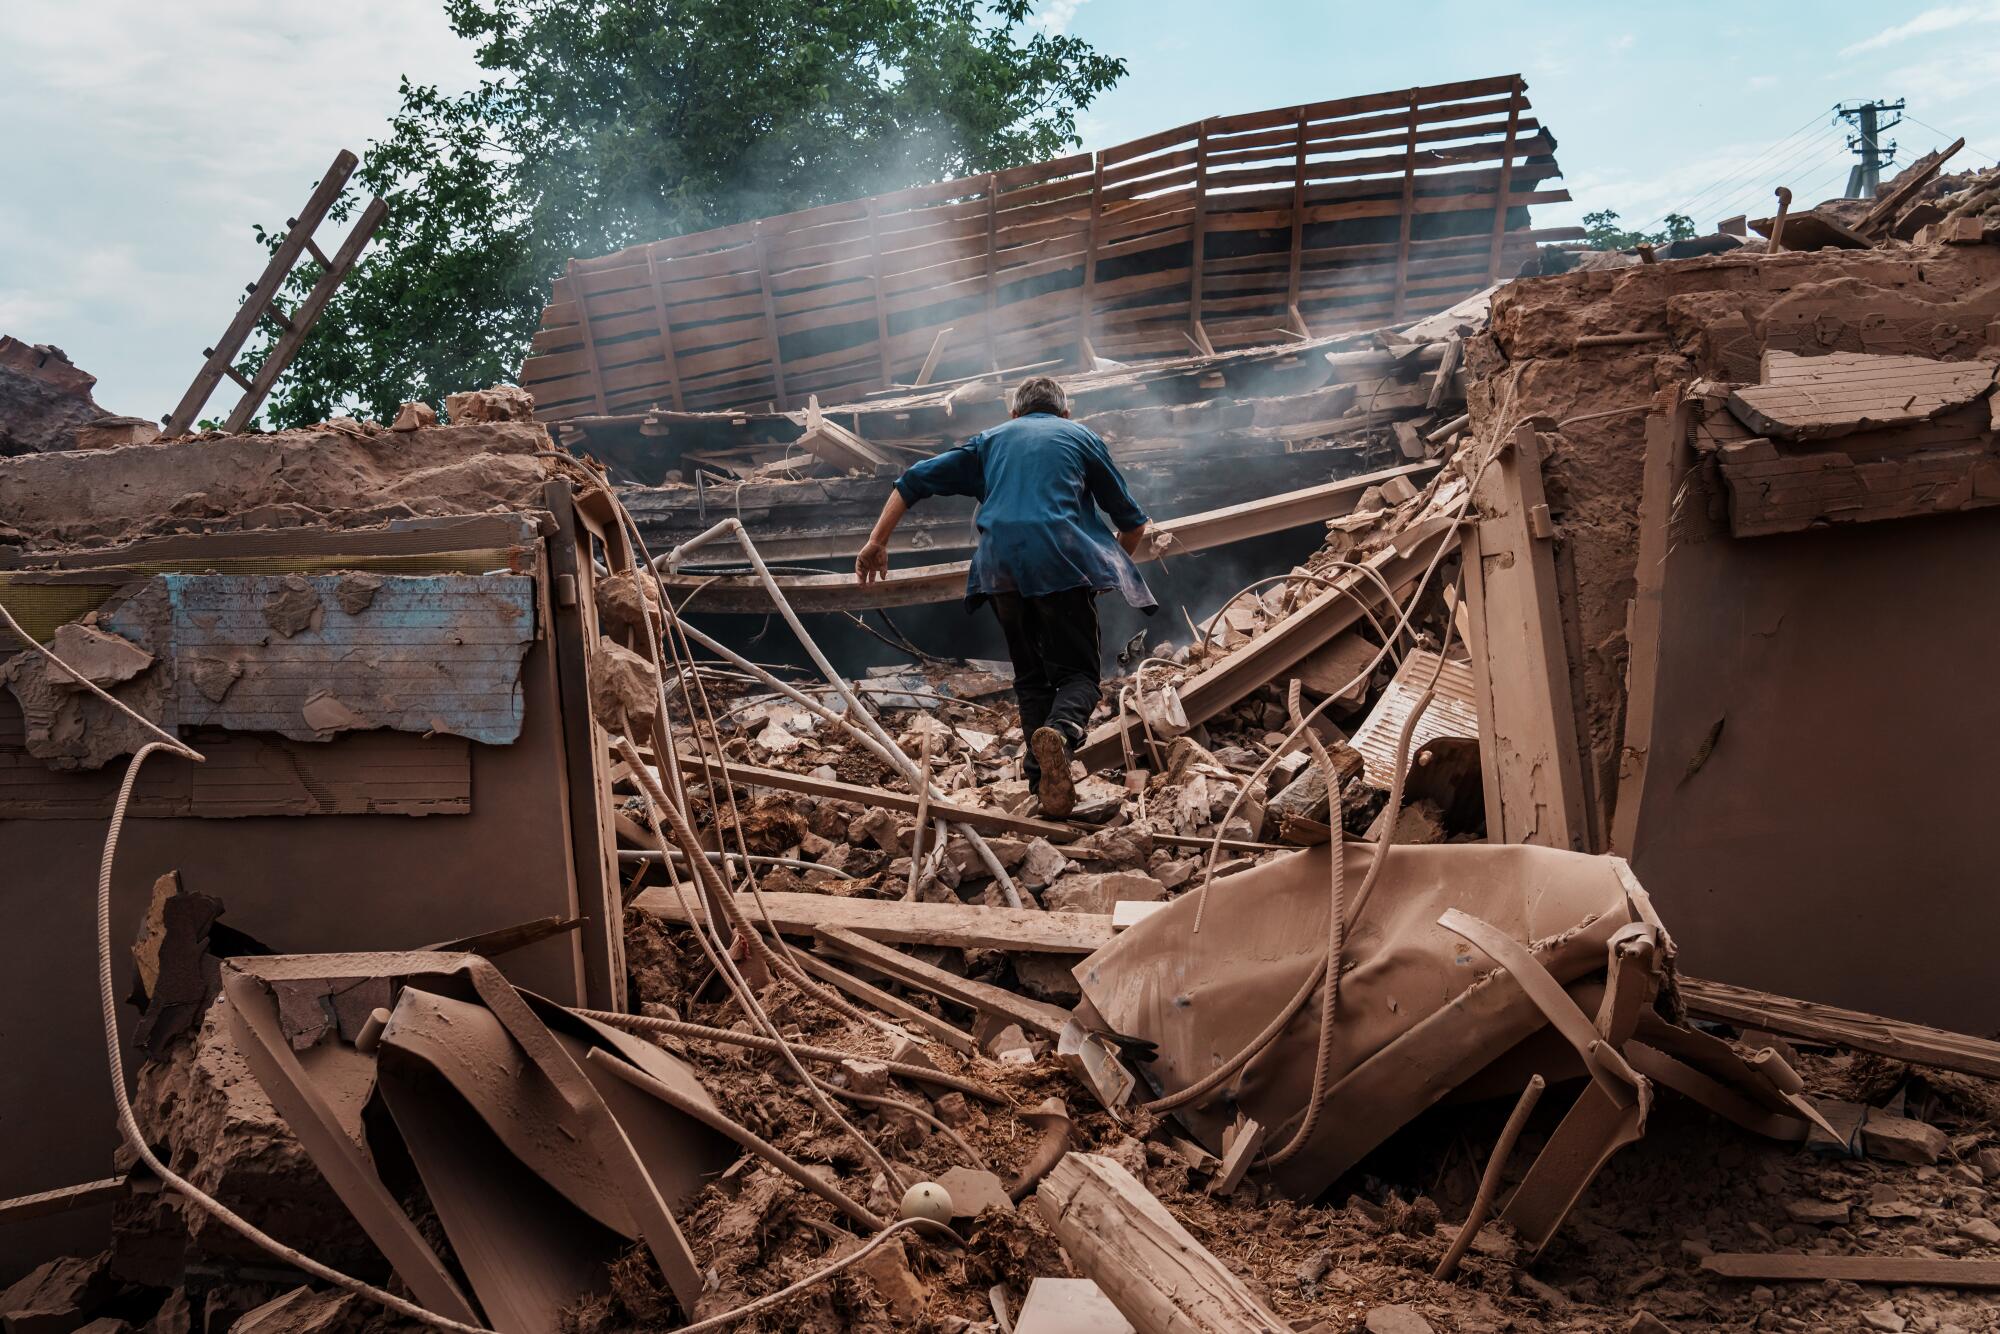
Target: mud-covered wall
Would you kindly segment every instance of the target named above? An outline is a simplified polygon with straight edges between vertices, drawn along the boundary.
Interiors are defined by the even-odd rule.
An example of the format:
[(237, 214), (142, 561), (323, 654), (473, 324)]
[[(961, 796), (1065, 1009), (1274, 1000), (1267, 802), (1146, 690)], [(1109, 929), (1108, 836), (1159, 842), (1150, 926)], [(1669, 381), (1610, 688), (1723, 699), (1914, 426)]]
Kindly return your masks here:
[[(548, 916), (577, 914), (553, 652), (545, 639), (531, 649), (523, 665), (524, 722), (521, 739), (511, 746), (471, 746), (473, 805), (468, 815), (131, 819), (118, 849), (111, 924), (115, 991), (127, 1033), (137, 1016), (121, 1002), (132, 990), (131, 946), (159, 875), (178, 869), (183, 887), (222, 899), (226, 923), (281, 952), (406, 949)], [(0, 948), (0, 1198), (53, 1189), (110, 1176), (117, 1147), (97, 992), (94, 894), (106, 824), (100, 819), (0, 819), (0, 902), (6, 913)], [(105, 1207), (0, 1228), (0, 1282), (9, 1281), (46, 1258), (102, 1250), (110, 1215)], [(574, 1004), (582, 998), (582, 959), (575, 932), (512, 952), (500, 961), (512, 981), (554, 999)], [(147, 767), (186, 763), (160, 754)]]
[[(1748, 253), (1518, 280), (1495, 295), (1490, 331), (1468, 345), (1469, 403), (1475, 436), (1487, 440), (1514, 423), (1537, 418), (1542, 434), (1544, 487), (1555, 528), (1556, 559), (1594, 846), (1607, 848), (1624, 729), (1627, 607), (1633, 597), (1647, 414), (1660, 390), (1681, 391), (1699, 379), (1754, 382), (1765, 346), (1801, 352), (1841, 350), (1964, 358), (1982, 347), (1986, 324), (2000, 315), (2000, 246), (1893, 251), (1826, 251), (1768, 256)], [(1626, 334), (1659, 334), (1656, 341), (1578, 347), (1577, 339)]]

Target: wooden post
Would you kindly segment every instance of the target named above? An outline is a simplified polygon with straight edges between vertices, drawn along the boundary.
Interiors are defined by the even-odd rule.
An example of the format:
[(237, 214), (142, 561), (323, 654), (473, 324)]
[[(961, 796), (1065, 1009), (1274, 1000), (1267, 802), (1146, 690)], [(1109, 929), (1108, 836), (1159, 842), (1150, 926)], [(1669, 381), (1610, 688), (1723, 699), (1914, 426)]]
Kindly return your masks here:
[(889, 335), (883, 298), (882, 279), (882, 261), (879, 232), (879, 202), (872, 197), (867, 204), (867, 217), (869, 233), (871, 261), (871, 279), (878, 345), (879, 387), (886, 389), (893, 381), (893, 371)]
[(577, 277), (577, 261), (573, 258), (566, 261), (565, 276), (577, 314), (579, 330), (582, 336), (596, 409), (601, 416), (608, 412), (607, 399), (593, 332), (587, 297)]
[(1489, 284), (1498, 280), (1508, 213), (1508, 199), (1511, 192), (1511, 179), (1522, 101), (1522, 85), (1517, 75), (1512, 81), (1506, 134), (1502, 160), (1496, 189), (1487, 280)]
[(675, 410), (685, 410), (684, 390), (678, 370), (669, 314), (657, 262), (652, 247), (648, 246), (646, 253), (649, 281), (654, 301), (659, 330), (659, 338), (662, 356), (671, 384), (671, 396)]
[(785, 381), (769, 261), (769, 241), (763, 233), (761, 221), (755, 227), (755, 251), (760, 287), (768, 337), (775, 400), (780, 411), (790, 410), (790, 398)]
[(996, 372), (1000, 369), (993, 320), (997, 297), (997, 175), (989, 173), (986, 182), (987, 205), (984, 330), (989, 369)]
[(1304, 215), (1306, 203), (1306, 189), (1308, 117), (1305, 107), (1301, 106), (1297, 113), (1297, 133), (1295, 149), (1295, 175), (1291, 214), (1291, 230), (1287, 298), (1287, 314), (1300, 336), (1311, 338), (1311, 332), (1299, 308), (1302, 261)]
[(1039, 1185), (1035, 1199), (1044, 1220), (1072, 1259), (1141, 1334), (1289, 1334), (1291, 1326), (1254, 1295), (1242, 1281), (1201, 1245), (1130, 1172), (1107, 1157), (1071, 1152), (1062, 1158)]
[(1197, 145), (1197, 172), (1194, 190), (1194, 212), (1191, 225), (1189, 337), (1205, 355), (1213, 355), (1213, 349), (1202, 323), (1202, 310), (1205, 257), (1206, 197), (1209, 148), (1209, 121), (1200, 123)]
[(1412, 88), (1409, 95), (1408, 130), (1406, 142), (1394, 294), (1393, 320), (1400, 323), (1406, 316), (1407, 305), (1408, 267), (1414, 224), (1414, 194), (1420, 89)]
[(1084, 279), (1079, 316), (1078, 352), (1081, 369), (1087, 372), (1095, 369), (1095, 352), (1092, 339), (1094, 328), (1094, 292), (1096, 281), (1096, 259), (1102, 215), (1104, 163), (1100, 152), (1094, 156), (1091, 201), (1084, 260)]

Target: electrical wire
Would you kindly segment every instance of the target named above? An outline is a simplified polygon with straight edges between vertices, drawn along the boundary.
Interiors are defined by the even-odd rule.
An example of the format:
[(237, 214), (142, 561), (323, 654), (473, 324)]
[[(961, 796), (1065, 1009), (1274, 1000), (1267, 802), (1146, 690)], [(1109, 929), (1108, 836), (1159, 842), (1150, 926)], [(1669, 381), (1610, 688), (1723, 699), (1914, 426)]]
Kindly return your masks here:
[(111, 885), (119, 841), (133, 791), (146, 759), (163, 749), (195, 762), (204, 762), (206, 757), (95, 684), (26, 632), (2, 603), (0, 619), (24, 645), (157, 738), (142, 745), (132, 756), (116, 795), (100, 859), (96, 893), (96, 962), (106, 1058), (121, 1135), (147, 1169), (194, 1205), (275, 1258), (328, 1283), (364, 1297), (413, 1320), (438, 1328), (470, 1334), (493, 1334), (484, 1327), (460, 1323), (326, 1265), (275, 1239), (175, 1172), (157, 1157), (141, 1130), (128, 1096), (113, 980), (110, 922)]
[(1825, 111), (1816, 111), (1812, 116), (1781, 139), (1770, 145), (1754, 159), (1717, 178), (1702, 188), (1681, 207), (1666, 211), (1647, 225), (1649, 229), (1662, 224), (1671, 213), (1677, 212), (1691, 215), (1694, 208), (1713, 191), (1742, 179), (1758, 170), (1773, 155), (1785, 152), (1794, 141), (1820, 123)]

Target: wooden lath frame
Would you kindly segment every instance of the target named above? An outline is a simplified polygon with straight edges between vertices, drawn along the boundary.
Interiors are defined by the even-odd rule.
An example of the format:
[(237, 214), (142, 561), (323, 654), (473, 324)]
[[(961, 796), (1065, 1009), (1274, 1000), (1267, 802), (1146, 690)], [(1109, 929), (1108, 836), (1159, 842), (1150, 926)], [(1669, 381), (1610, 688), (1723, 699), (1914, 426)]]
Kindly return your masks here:
[(1523, 79), (1510, 75), (1196, 121), (1097, 152), (808, 209), (575, 261), (557, 284), (521, 376), (544, 420), (636, 413), (658, 406), (693, 411), (859, 398), (897, 385), (924, 366), (936, 381), (1033, 366), (1074, 366), (1100, 355), (1126, 361), (1185, 355), (1190, 346), (1219, 351), (1406, 320), (1441, 310), (1496, 280), (1537, 243), (1581, 234), (1514, 224), (1531, 205), (1564, 201), (1550, 135), (1532, 116)]

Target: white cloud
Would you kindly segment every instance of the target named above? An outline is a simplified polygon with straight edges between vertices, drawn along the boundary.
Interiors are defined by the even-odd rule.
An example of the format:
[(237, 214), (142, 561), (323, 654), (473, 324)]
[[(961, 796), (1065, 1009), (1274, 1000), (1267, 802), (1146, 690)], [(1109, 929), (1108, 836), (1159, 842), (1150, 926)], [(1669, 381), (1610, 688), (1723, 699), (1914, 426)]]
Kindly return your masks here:
[[(172, 405), (231, 315), (238, 294), (266, 263), (251, 224), (282, 226), (342, 146), (361, 153), (395, 110), (399, 75), (460, 89), (478, 77), (469, 44), (452, 34), (438, 6), (399, 0), (348, 0), (334, 10), (253, 0), (76, 0), (65, 5), (0, 5), (0, 121), (17, 129), (0, 141), (0, 178), (8, 183), (0, 214), (0, 330), (28, 341), (57, 343), (99, 380), (97, 399), (115, 411), (151, 416)], [(330, 225), (320, 235), (327, 250), (340, 234)]]
[(1947, 31), (1971, 24), (2000, 22), (2000, 3), (1989, 0), (1986, 3), (1941, 6), (1923, 11), (1903, 23), (1894, 25), (1842, 49), (1841, 56), (1846, 57), (1888, 46), (1915, 37)]
[(1933, 118), (1930, 108), (1974, 98), (1987, 102), (2000, 84), (2000, 42), (1989, 41), (1977, 45), (1965, 42), (1954, 43), (1951, 48), (1887, 71), (1881, 78), (1882, 85), (1921, 91), (1921, 99), (1911, 97), (1911, 110), (1924, 112), (1926, 120)]
[(1608, 44), (1613, 51), (1623, 51), (1631, 49), (1636, 44), (1636, 35), (1632, 33), (1624, 33), (1611, 38)]
[(1074, 19), (1076, 12), (1086, 0), (1043, 0), (1032, 16), (1031, 23), (1053, 36), (1065, 33)]

